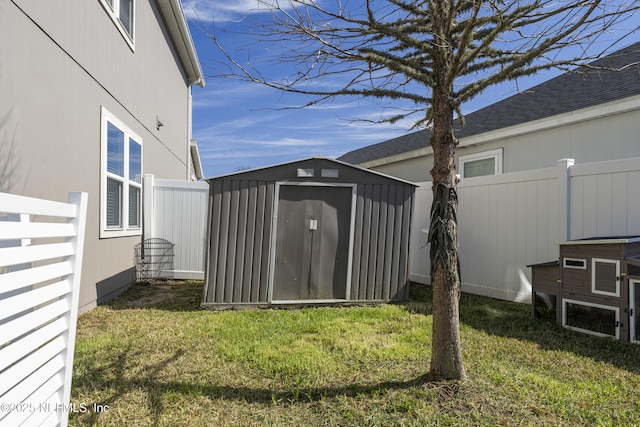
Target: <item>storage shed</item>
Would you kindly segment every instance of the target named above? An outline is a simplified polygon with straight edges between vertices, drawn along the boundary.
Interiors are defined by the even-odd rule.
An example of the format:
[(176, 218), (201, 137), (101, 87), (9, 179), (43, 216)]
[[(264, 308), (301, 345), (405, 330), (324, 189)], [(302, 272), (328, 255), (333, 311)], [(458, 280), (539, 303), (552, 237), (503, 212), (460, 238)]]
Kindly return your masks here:
[(551, 316), (558, 324), (579, 331), (601, 336), (609, 336), (625, 341), (640, 343), (640, 330), (637, 326), (637, 311), (640, 307), (640, 236), (622, 236), (620, 237), (601, 237), (578, 240), (561, 243), (559, 260), (554, 262), (532, 265), (532, 313), (539, 316), (545, 305), (551, 309)]
[(406, 299), (408, 290), (408, 253), (415, 184), (338, 161), (320, 157), (306, 159), (207, 179), (210, 187), (209, 218), (204, 288), (202, 306), (210, 308), (225, 308), (243, 305), (262, 306), (293, 304), (334, 304), (360, 302), (380, 302)]

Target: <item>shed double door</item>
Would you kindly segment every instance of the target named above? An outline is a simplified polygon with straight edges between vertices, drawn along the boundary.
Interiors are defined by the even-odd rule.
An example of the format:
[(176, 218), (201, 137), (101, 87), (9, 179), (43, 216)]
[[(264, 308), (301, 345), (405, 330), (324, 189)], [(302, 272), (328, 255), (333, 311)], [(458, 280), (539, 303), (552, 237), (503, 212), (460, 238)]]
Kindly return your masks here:
[(346, 298), (348, 262), (350, 246), (350, 223), (352, 204), (352, 187), (340, 187), (290, 185), (281, 185), (279, 194), (272, 301), (334, 300)]

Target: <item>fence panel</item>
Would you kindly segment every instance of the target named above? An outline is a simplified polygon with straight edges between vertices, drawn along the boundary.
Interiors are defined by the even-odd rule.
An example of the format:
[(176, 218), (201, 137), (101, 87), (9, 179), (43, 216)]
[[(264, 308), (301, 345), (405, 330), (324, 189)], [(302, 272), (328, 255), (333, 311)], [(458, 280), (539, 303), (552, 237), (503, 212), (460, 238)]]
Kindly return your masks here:
[(640, 199), (638, 195), (640, 191), (640, 159), (635, 158), (613, 161), (574, 165), (570, 171), (570, 198), (571, 202), (570, 213), (570, 239), (577, 239), (601, 236), (623, 236), (640, 235)]
[(528, 301), (530, 297), (530, 273), (526, 265), (556, 258), (559, 225), (557, 216), (558, 194), (557, 189), (558, 169), (550, 168), (481, 178), (463, 179), (458, 186), (459, 203), (458, 220), (459, 225), (458, 232), (463, 291), (514, 301)]
[(204, 253), (206, 237), (206, 223), (209, 188), (207, 182), (196, 182), (156, 179), (151, 175), (146, 175), (144, 180), (145, 202), (144, 241), (162, 239), (173, 244), (173, 252), (170, 256), (173, 266), (163, 265), (162, 270), (152, 273), (157, 277), (184, 279), (204, 279)]
[[(467, 292), (516, 301), (530, 301), (531, 273), (527, 265), (558, 259), (558, 243), (571, 239), (640, 235), (640, 158), (576, 165), (569, 159), (560, 160), (555, 168), (518, 172), (500, 175), (463, 179), (459, 184), (458, 239), (462, 273), (462, 289)], [(420, 283), (430, 283), (428, 258), (427, 231), (429, 225), (429, 212), (431, 201), (431, 182), (426, 182), (417, 190), (410, 258), (410, 279)]]
[(430, 210), (433, 199), (431, 182), (422, 182), (415, 192), (414, 209), (412, 218), (410, 248), (409, 249), (409, 279), (414, 282), (426, 284), (430, 283), (430, 261), (428, 240), (428, 232), (430, 220)]
[(35, 425), (67, 426), (70, 399), (77, 314), (87, 207), (87, 193), (71, 193), (67, 204), (0, 193), (0, 426)]

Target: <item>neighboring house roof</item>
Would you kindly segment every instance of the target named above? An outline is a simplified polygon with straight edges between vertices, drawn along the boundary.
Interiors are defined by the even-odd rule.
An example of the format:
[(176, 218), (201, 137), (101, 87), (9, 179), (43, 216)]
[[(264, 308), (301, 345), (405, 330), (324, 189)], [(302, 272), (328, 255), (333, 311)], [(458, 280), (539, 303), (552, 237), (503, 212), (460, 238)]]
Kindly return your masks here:
[[(454, 131), (459, 139), (538, 120), (618, 100), (640, 94), (640, 43), (636, 43), (590, 63), (594, 67), (619, 69), (630, 64), (635, 64), (619, 71), (606, 70), (583, 67), (574, 72), (564, 74), (505, 99), (469, 114), (465, 116), (465, 125)], [(431, 135), (430, 130), (421, 130), (383, 142), (351, 151), (337, 159), (354, 164), (360, 164), (417, 150), (426, 148)]]
[(178, 56), (187, 76), (189, 85), (196, 84), (204, 88), (205, 84), (205, 80), (193, 41), (187, 24), (180, 0), (156, 0), (172, 41), (177, 51)]

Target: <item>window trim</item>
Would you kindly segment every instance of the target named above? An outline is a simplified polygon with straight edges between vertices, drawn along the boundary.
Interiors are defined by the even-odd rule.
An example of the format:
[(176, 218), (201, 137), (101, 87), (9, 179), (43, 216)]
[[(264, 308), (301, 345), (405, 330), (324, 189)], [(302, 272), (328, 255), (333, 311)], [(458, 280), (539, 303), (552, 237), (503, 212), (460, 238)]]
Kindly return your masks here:
[[(100, 172), (100, 238), (107, 238), (133, 236), (137, 236), (142, 235), (143, 225), (142, 207), (143, 195), (142, 182), (143, 170), (143, 142), (142, 138), (123, 122), (103, 106), (101, 106), (101, 128), (100, 139), (101, 149)], [(123, 132), (125, 137), (124, 156), (124, 166), (123, 177), (115, 176), (107, 171), (108, 141), (108, 122)], [(122, 224), (122, 228), (107, 228), (107, 183), (109, 178), (116, 179), (122, 183), (122, 202), (120, 207), (122, 216), (121, 220)], [(129, 178), (129, 158), (130, 154), (129, 143), (130, 138), (140, 145), (140, 183), (133, 181)], [(133, 227), (129, 225), (129, 186), (137, 187), (140, 191), (139, 225)]]
[(112, 0), (113, 5), (109, 4), (109, 0), (99, 0), (99, 1), (133, 52), (135, 49), (135, 37), (136, 27), (135, 20), (136, 14), (135, 10), (136, 6), (136, 0), (132, 0), (133, 9), (131, 18), (132, 24), (132, 35), (128, 32), (119, 18), (119, 9), (121, 0)]
[(502, 175), (502, 170), (503, 148), (492, 150), (459, 156), (458, 161), (458, 171), (462, 178), (469, 178), (464, 176), (464, 164), (470, 162), (492, 158), (496, 159), (495, 160), (494, 165), (494, 175)]

